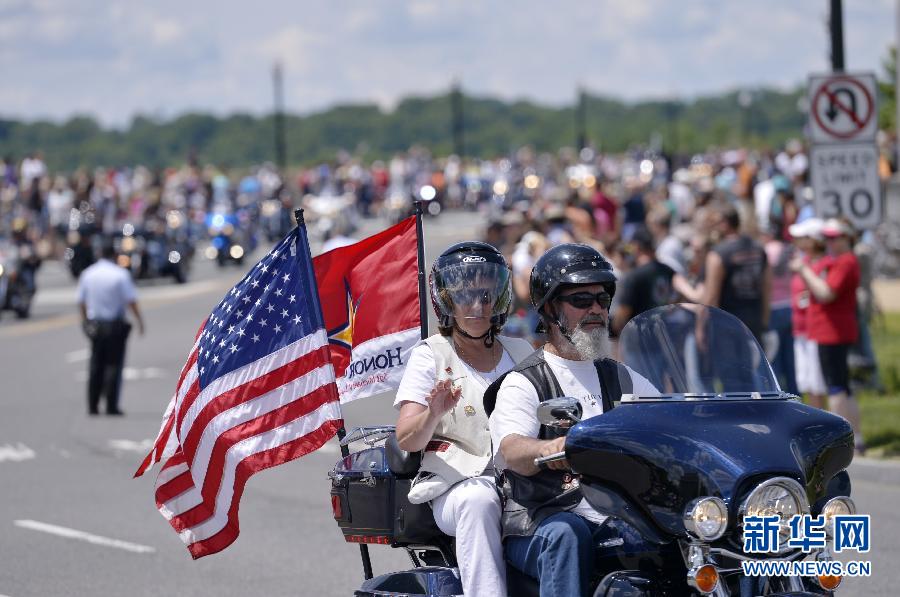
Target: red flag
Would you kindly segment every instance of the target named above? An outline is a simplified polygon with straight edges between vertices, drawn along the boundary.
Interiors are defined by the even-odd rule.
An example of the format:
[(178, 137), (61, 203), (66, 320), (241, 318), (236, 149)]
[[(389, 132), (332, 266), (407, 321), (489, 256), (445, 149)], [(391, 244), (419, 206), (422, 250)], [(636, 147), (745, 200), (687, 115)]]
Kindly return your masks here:
[(273, 249), (222, 300), (203, 325), (181, 375), (176, 393), (167, 409), (155, 446), (135, 474), (140, 475), (156, 462), (166, 458), (156, 481), (156, 505), (196, 558), (222, 550), (238, 538), (238, 511), (241, 494), (250, 475), (317, 450), (343, 426), (335, 381), (304, 227), (300, 227)]
[(313, 261), (341, 402), (347, 402), (397, 388), (412, 347), (420, 340), (420, 307), (418, 289), (417, 245), (415, 217), (410, 217), (389, 229), (349, 246), (338, 248), (316, 257)]

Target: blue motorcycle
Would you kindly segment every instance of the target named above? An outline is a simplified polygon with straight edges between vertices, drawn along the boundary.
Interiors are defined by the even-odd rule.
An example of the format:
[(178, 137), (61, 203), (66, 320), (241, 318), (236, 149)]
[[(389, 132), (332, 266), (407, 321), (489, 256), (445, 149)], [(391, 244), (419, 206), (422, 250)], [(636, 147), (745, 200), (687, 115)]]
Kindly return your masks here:
[[(631, 595), (783, 595), (830, 595), (842, 579), (834, 576), (744, 576), (741, 562), (768, 558), (786, 561), (830, 562), (834, 559), (828, 544), (806, 550), (792, 546), (790, 520), (796, 515), (824, 516), (829, 523), (835, 516), (856, 514), (846, 470), (853, 458), (853, 432), (844, 419), (801, 403), (797, 397), (782, 392), (760, 345), (740, 320), (718, 309), (697, 305), (670, 305), (642, 313), (627, 324), (619, 338), (621, 361), (652, 382), (661, 393), (656, 396), (626, 395), (603, 415), (582, 420), (579, 401), (565, 397), (546, 400), (537, 408), (541, 423), (566, 432), (565, 452), (535, 461), (539, 466), (553, 459), (567, 459), (585, 498), (598, 511), (626, 522), (639, 531), (654, 549), (636, 554), (616, 553), (595, 561), (594, 596)], [(411, 505), (406, 497), (417, 470), (419, 455), (400, 451), (391, 427), (355, 429), (342, 443), (364, 440), (370, 445), (341, 459), (330, 473), (333, 515), (347, 542), (363, 544), (364, 583), (354, 595), (461, 595), (452, 538), (438, 531), (428, 504)], [(744, 525), (747, 518), (777, 515), (778, 552), (762, 555), (744, 550), (751, 529)], [(366, 544), (382, 544), (406, 550), (414, 566), (409, 570), (373, 576)], [(538, 596), (537, 582), (508, 566), (508, 595)]]

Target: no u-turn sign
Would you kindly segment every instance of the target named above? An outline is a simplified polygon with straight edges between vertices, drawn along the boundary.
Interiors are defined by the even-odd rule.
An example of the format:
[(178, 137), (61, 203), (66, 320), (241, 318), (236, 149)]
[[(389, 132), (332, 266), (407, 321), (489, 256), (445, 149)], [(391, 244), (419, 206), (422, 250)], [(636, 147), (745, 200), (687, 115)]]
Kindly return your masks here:
[(875, 228), (882, 218), (881, 183), (878, 173), (878, 151), (875, 145), (877, 126), (876, 82), (873, 74), (836, 74), (830, 75), (812, 75), (809, 81), (809, 113), (808, 130), (812, 144), (810, 166), (816, 214), (824, 218), (846, 216), (858, 230)]
[(835, 74), (833, 75), (814, 75), (809, 78), (809, 128), (810, 138), (813, 144), (820, 144), (850, 142), (874, 142), (877, 130), (876, 83), (874, 74)]

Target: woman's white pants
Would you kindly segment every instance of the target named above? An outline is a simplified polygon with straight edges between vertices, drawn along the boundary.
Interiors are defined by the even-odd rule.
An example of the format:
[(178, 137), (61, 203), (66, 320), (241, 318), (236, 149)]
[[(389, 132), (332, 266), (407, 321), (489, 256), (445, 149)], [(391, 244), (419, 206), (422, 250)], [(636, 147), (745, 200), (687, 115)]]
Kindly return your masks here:
[(464, 595), (470, 597), (506, 597), (506, 574), (501, 537), (500, 517), (501, 509), (499, 497), (492, 477), (482, 476), (463, 480), (432, 501), (435, 520), (441, 531), (456, 538), (456, 553)]

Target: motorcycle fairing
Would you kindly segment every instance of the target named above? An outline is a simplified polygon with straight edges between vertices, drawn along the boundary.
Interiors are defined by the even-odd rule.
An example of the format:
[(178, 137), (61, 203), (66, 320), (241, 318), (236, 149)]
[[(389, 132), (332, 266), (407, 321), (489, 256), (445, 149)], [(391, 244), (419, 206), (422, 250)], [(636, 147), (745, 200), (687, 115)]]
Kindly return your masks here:
[(729, 506), (731, 520), (735, 522), (739, 504), (750, 483), (762, 477), (785, 476), (795, 479), (805, 487), (809, 504), (816, 504), (825, 497), (832, 479), (849, 465), (853, 455), (853, 435), (849, 424), (841, 418), (791, 399), (738, 401), (722, 400), (700, 401), (637, 401), (625, 403), (604, 414), (581, 422), (569, 431), (566, 447), (567, 457), (574, 471), (581, 474), (586, 498), (598, 501), (595, 507), (607, 514), (618, 516), (640, 528), (640, 511), (649, 516), (663, 537), (684, 535), (682, 516), (687, 503), (699, 496), (721, 497)]

